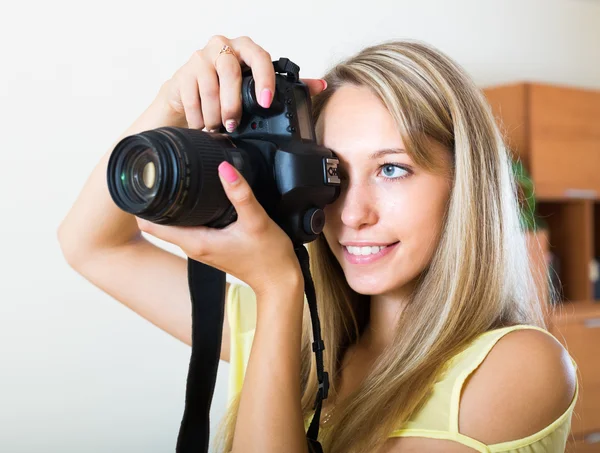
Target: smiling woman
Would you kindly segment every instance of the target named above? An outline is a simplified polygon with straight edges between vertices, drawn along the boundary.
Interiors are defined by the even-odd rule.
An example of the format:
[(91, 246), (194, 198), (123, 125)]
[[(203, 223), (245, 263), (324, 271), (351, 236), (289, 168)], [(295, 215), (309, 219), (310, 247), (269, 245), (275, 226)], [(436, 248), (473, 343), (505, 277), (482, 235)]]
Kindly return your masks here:
[[(464, 71), (441, 52), (421, 42), (393, 41), (369, 47), (333, 67), (322, 80), (304, 80), (313, 96), (313, 116), (318, 142), (334, 150), (341, 162), (342, 193), (327, 209), (323, 232), (308, 248), (325, 348), (324, 360), (331, 384), (318, 437), (326, 453), (489, 452), (537, 453), (563, 451), (578, 391), (574, 363), (561, 345), (545, 330), (521, 224), (510, 160), (486, 100)], [(99, 162), (59, 230), (60, 244), (68, 262), (77, 272), (146, 319), (187, 344), (191, 342), (191, 312), (186, 260), (146, 241), (141, 230), (178, 246), (189, 256), (235, 276), (249, 286), (233, 284), (226, 290), (227, 320), (221, 358), (231, 362), (230, 406), (222, 427), (223, 452), (307, 452), (305, 423), (311, 422), (318, 386), (309, 309), (302, 305), (302, 274), (290, 238), (268, 216), (241, 173), (221, 162), (220, 181), (239, 218), (224, 229), (151, 224), (120, 210), (110, 197), (106, 177), (110, 152)], [(164, 126), (236, 130), (241, 118), (241, 64), (250, 66), (255, 77), (255, 96), (268, 109), (276, 86), (271, 56), (248, 37), (229, 39), (217, 34), (163, 85), (154, 101), (121, 137)], [(152, 166), (143, 171), (146, 189), (152, 188)]]
[[(394, 41), (370, 47), (335, 66), (325, 77), (329, 88), (312, 99), (318, 140), (340, 158), (341, 196), (326, 208), (326, 224), (321, 237), (308, 245), (325, 343), (325, 367), (332, 377), (329, 397), (325, 402), (320, 439), (327, 453), (358, 452), (563, 452), (577, 395), (575, 364), (560, 344), (545, 330), (529, 266), (509, 157), (484, 97), (463, 70), (443, 54), (425, 43)], [(302, 352), (302, 408), (307, 427), (311, 419), (317, 385), (309, 314), (305, 312)], [(240, 319), (251, 316), (256, 301), (253, 293), (235, 284), (227, 301), (228, 309)], [(235, 351), (249, 351), (253, 336), (231, 329), (231, 342)], [(232, 354), (232, 377), (241, 383), (248, 356)], [(240, 386), (232, 386), (232, 404), (225, 430), (232, 436)]]

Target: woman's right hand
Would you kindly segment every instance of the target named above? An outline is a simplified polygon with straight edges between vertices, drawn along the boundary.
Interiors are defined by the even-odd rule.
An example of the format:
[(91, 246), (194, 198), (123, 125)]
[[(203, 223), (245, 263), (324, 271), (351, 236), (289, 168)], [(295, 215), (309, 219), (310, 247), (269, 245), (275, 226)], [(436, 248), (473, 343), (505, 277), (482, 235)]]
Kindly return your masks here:
[[(222, 123), (228, 132), (232, 132), (239, 124), (242, 114), (241, 86), (242, 80), (241, 74), (243, 65), (251, 69), (255, 81), (256, 97), (260, 105), (266, 108), (270, 106), (275, 88), (275, 75), (271, 55), (247, 36), (231, 39), (217, 35), (210, 39), (206, 46), (200, 50), (195, 51), (191, 57), (168, 81), (163, 84), (156, 100), (164, 108), (170, 110), (170, 116), (176, 118), (176, 122), (187, 124), (189, 128), (217, 131)], [(325, 89), (326, 85), (322, 79), (301, 79), (309, 88), (311, 96), (319, 93)], [(220, 52), (225, 45), (230, 45), (235, 55)]]

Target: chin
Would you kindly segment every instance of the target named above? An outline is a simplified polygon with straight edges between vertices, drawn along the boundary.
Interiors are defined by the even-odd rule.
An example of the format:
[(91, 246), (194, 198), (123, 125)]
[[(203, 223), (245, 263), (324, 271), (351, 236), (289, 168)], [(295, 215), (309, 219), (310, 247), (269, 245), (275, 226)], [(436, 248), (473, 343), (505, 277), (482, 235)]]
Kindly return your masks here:
[(371, 289), (373, 288), (358, 287), (351, 285), (350, 286), (354, 292), (355, 291), (358, 295), (370, 296), (374, 296), (382, 294), (381, 292)]
[(369, 274), (352, 273), (344, 269), (344, 275), (348, 284), (352, 290), (359, 294), (371, 296), (388, 294), (398, 296), (402, 295), (407, 291), (412, 291), (418, 278), (418, 273), (406, 275), (406, 274), (400, 276), (398, 272), (394, 273), (378, 272), (377, 274), (367, 275)]
[(373, 295), (378, 295), (386, 293), (392, 290), (394, 285), (391, 285), (380, 276), (373, 278), (369, 278), (365, 276), (354, 277), (347, 274), (345, 274), (348, 284), (352, 290), (359, 294), (372, 296)]

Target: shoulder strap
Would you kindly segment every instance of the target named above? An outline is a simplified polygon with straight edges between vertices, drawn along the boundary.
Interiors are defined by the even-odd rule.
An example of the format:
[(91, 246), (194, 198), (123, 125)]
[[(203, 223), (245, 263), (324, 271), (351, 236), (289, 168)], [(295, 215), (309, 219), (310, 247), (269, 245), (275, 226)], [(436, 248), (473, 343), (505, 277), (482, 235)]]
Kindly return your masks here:
[(484, 333), (469, 347), (469, 352), (461, 361), (462, 363), (455, 365), (462, 368), (453, 385), (451, 396), (449, 415), (449, 431), (455, 433), (459, 433), (459, 412), (460, 400), (464, 384), (467, 379), (482, 363), (499, 340), (509, 333), (514, 331), (527, 329), (538, 330), (552, 336), (552, 334), (546, 330), (536, 326), (526, 325), (516, 325), (498, 329)]
[(209, 447), (210, 406), (212, 402), (220, 355), (222, 330), (224, 318), (225, 273), (188, 257), (188, 279), (192, 308), (192, 347), (186, 387), (185, 406), (176, 445), (176, 453), (188, 453), (207, 452)]

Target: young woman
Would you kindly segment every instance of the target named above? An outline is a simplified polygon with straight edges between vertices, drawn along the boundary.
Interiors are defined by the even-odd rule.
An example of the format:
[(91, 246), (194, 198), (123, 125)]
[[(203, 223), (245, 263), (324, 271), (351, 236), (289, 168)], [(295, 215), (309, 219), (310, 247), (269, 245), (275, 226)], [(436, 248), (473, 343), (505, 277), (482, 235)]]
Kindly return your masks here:
[[(461, 68), (433, 47), (411, 41), (393, 41), (371, 46), (337, 65), (322, 80), (304, 80), (311, 90), (318, 141), (340, 157), (341, 196), (326, 208), (326, 228), (316, 241), (308, 244), (325, 346), (325, 366), (331, 377), (330, 397), (324, 402), (320, 439), (327, 453), (368, 452), (508, 452), (531, 453), (564, 451), (578, 389), (574, 362), (558, 341), (544, 329), (542, 312), (533, 287), (508, 155), (485, 98)], [(59, 230), (60, 243), (71, 266), (100, 288), (164, 330), (189, 344), (191, 327), (186, 261), (152, 245), (141, 236), (140, 230), (179, 246), (187, 255), (233, 275), (249, 285), (228, 285), (222, 359), (231, 361), (230, 408), (223, 425), (223, 450), (238, 452), (307, 452), (305, 431), (311, 419), (317, 385), (309, 314), (304, 302), (302, 274), (289, 238), (265, 213), (242, 176), (228, 164), (219, 166), (222, 185), (238, 213), (238, 220), (223, 230), (153, 225), (120, 211), (110, 199), (105, 181), (107, 155), (99, 163)], [(248, 37), (232, 39), (216, 35), (162, 86), (154, 102), (122, 136), (165, 125), (214, 130), (221, 124), (233, 131), (241, 118), (240, 89), (241, 64), (251, 67), (256, 80), (256, 95), (264, 107), (270, 105), (275, 82), (271, 56)]]

